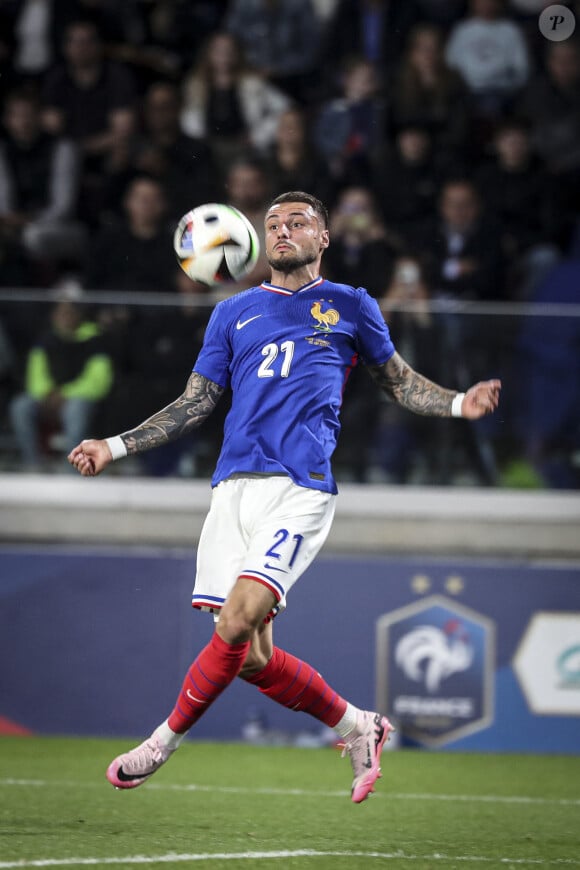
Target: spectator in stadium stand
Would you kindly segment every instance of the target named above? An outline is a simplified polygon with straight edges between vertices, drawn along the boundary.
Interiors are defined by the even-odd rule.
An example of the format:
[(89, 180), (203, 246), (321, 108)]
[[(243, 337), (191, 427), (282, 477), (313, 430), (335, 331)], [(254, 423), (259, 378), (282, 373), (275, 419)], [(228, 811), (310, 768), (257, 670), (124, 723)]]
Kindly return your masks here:
[(519, 26), (505, 15), (505, 0), (470, 0), (468, 16), (457, 22), (452, 29), (447, 43), (446, 54), (448, 64), (460, 72), (472, 95), (477, 116), (493, 120), (511, 110), (515, 98), (527, 82), (531, 70), (526, 42)]
[(96, 26), (90, 21), (72, 21), (66, 28), (63, 42), (64, 62), (48, 74), (43, 91), (43, 123), (46, 130), (54, 135), (65, 135), (78, 143), (83, 155), (83, 217), (95, 223), (101, 204), (100, 196), (101, 175), (118, 157), (118, 153), (124, 154), (135, 127), (135, 92), (132, 77), (123, 66), (104, 57), (104, 47)]
[(179, 78), (193, 65), (207, 39), (220, 28), (222, 20), (228, 5), (228, 0), (173, 0), (169, 3), (165, 0), (149, 0), (147, 13), (148, 29), (151, 42), (177, 60), (180, 73)]
[(373, 174), (373, 185), (385, 222), (390, 229), (405, 236), (418, 224), (435, 215), (437, 194), (445, 171), (446, 162), (433, 153), (431, 134), (429, 130), (410, 122), (397, 130), (394, 139), (394, 147), (386, 150), (385, 156), (376, 163)]
[[(511, 376), (513, 401), (512, 408), (515, 418), (514, 429), (518, 437), (514, 465), (506, 470), (506, 483), (521, 480), (525, 472), (522, 461), (528, 464), (527, 481), (535, 481), (536, 485), (560, 489), (578, 489), (580, 485), (580, 375), (580, 317), (563, 314), (551, 317), (534, 316), (521, 318), (521, 334), (515, 343), (514, 370)], [(542, 305), (556, 304), (577, 308), (580, 304), (580, 232), (571, 247), (568, 257), (559, 263), (536, 289), (530, 301)]]
[(304, 110), (298, 107), (291, 107), (280, 115), (276, 129), (275, 140), (267, 154), (266, 169), (272, 190), (308, 190), (324, 201), (334, 200), (333, 192), (334, 184), (325, 162), (317, 153), (311, 142), (310, 129)]
[(131, 175), (144, 173), (161, 180), (167, 195), (169, 220), (176, 221), (187, 211), (197, 205), (215, 200), (219, 189), (218, 173), (208, 143), (202, 138), (189, 136), (182, 132), (180, 121), (181, 104), (180, 91), (177, 85), (166, 81), (157, 81), (149, 87), (143, 98), (140, 129), (132, 141), (124, 165), (107, 174), (107, 183), (111, 192), (107, 199), (107, 204), (117, 209), (120, 195)]
[[(178, 53), (158, 44), (150, 25), (150, 20), (155, 10), (153, 3), (127, 2), (120, 3), (109, 0), (97, 0), (96, 7), (93, 0), (83, 0), (89, 5), (92, 19), (97, 24), (103, 40), (107, 57), (125, 67), (131, 74), (137, 91), (141, 94), (154, 82), (161, 78), (177, 80), (181, 69), (181, 60)], [(90, 11), (85, 6), (86, 14)]]
[[(441, 358), (440, 337), (436, 322), (429, 309), (430, 293), (419, 259), (403, 254), (396, 259), (383, 295), (379, 301), (381, 309), (411, 364), (415, 366), (422, 366), (427, 376), (434, 380), (440, 375), (436, 361)], [(438, 473), (436, 456), (440, 445), (439, 425), (425, 427), (425, 419), (402, 414), (397, 404), (382, 402), (373, 437), (374, 461), (387, 481), (400, 484), (407, 483), (420, 465), (425, 482), (442, 482)], [(440, 423), (445, 421), (430, 421)]]
[[(201, 347), (214, 300), (211, 289), (191, 280), (180, 267), (175, 267), (172, 290), (181, 296), (182, 301), (174, 306), (148, 307), (140, 312), (125, 331), (122, 366), (117, 368), (115, 386), (104, 410), (104, 425), (109, 429), (125, 428), (130, 425), (135, 416), (145, 418), (157, 409), (169, 403), (182, 386), (183, 374), (192, 365)], [(196, 432), (192, 439), (184, 439), (138, 457), (144, 474), (155, 476), (179, 474), (182, 467), (195, 471), (195, 454), (202, 450), (215, 460), (221, 441), (220, 425), (224, 425), (221, 411), (207, 431)]]
[(55, 57), (54, 43), (54, 27), (56, 15), (53, 8), (56, 4), (31, 0), (22, 0), (15, 11), (12, 23), (14, 42), (13, 68), (19, 78), (21, 86), (25, 83), (39, 83), (42, 77), (48, 70), (54, 61)]
[(86, 315), (84, 307), (64, 297), (51, 311), (49, 328), (41, 334), (28, 354), (25, 374), (24, 391), (13, 398), (9, 410), (11, 422), (20, 448), (25, 469), (30, 471), (41, 470), (43, 466), (43, 441), (49, 433), (62, 432), (66, 451), (72, 447), (85, 432), (90, 431), (98, 404), (109, 394), (114, 378), (112, 361), (108, 353), (106, 344), (97, 325)]
[[(371, 190), (361, 187), (348, 187), (343, 189), (330, 213), (330, 232), (333, 243), (325, 253), (324, 274), (328, 280), (364, 287), (374, 297), (382, 296), (396, 255), (396, 240), (391, 239), (381, 217), (377, 202)], [(360, 367), (356, 367), (351, 374), (345, 390), (341, 415), (342, 437), (335, 454), (337, 473), (342, 479), (363, 482), (367, 480), (370, 448), (373, 442), (379, 414), (380, 396), (375, 383), (367, 377)]]
[(241, 211), (253, 225), (258, 235), (260, 243), (260, 253), (256, 264), (250, 273), (244, 279), (244, 287), (258, 285), (269, 276), (269, 269), (265, 253), (264, 230), (264, 220), (271, 189), (270, 180), (267, 173), (265, 162), (257, 156), (250, 155), (238, 158), (228, 169), (224, 186), (226, 202)]
[(175, 264), (172, 241), (172, 229), (167, 220), (167, 200), (164, 188), (157, 179), (144, 175), (138, 175), (130, 181), (123, 199), (124, 217), (120, 220), (110, 219), (95, 236), (89, 247), (84, 285), (91, 290), (108, 290), (154, 292), (167, 292), (172, 290)]
[(314, 121), (313, 141), (317, 150), (327, 162), (331, 173), (336, 182), (343, 186), (355, 184), (368, 184), (371, 176), (371, 166), (383, 144), (385, 133), (385, 107), (379, 74), (374, 64), (361, 57), (351, 57), (344, 65), (341, 96), (323, 102)]
[(484, 214), (480, 195), (474, 183), (467, 178), (445, 180), (439, 195), (437, 215), (412, 231), (407, 240), (411, 251), (424, 260), (426, 268), (426, 277), (433, 295), (468, 300), (500, 300), (505, 298), (505, 264), (501, 241), (501, 226)]
[[(61, 60), (61, 48), (62, 34), (71, 22), (81, 19), (93, 22), (103, 37), (109, 55), (125, 41), (140, 46), (146, 36), (146, 30), (143, 4), (131, 2), (118, 3), (107, 0), (9, 0), (1, 4), (4, 10), (8, 6), (7, 14), (14, 41), (13, 69), (17, 76), (20, 87), (30, 85), (42, 88), (43, 77)], [(1, 21), (0, 30), (5, 23)]]
[(348, 284), (354, 286), (364, 286), (371, 295), (377, 297), (382, 295), (396, 255), (400, 240), (390, 234), (383, 222), (377, 202), (371, 190), (363, 187), (347, 187), (342, 190), (330, 214), (330, 230), (333, 241), (325, 256), (324, 267), (326, 277), (330, 280)]
[(554, 189), (556, 197), (556, 209), (560, 222), (560, 244), (565, 248), (570, 242), (580, 210), (580, 42), (576, 36), (562, 42), (546, 42), (545, 67), (529, 85), (522, 96), (517, 108), (530, 123), (533, 144), (554, 179)]
[(340, 0), (329, 24), (325, 39), (324, 57), (326, 69), (334, 71), (329, 74), (328, 85), (333, 89), (337, 82), (336, 78), (337, 62), (353, 56), (361, 57), (380, 69), (387, 81), (400, 62), (402, 50), (410, 30), (419, 21), (419, 14), (415, 0)]
[[(467, 474), (486, 486), (496, 484), (498, 475), (493, 447), (486, 432), (476, 428), (460, 434), (445, 418), (430, 422), (435, 425), (427, 426), (425, 418), (403, 415), (396, 404), (383, 402), (375, 433), (372, 455), (381, 476), (391, 483), (418, 483), (436, 485), (450, 485), (459, 476)], [(470, 351), (469, 367), (476, 362), (482, 331), (488, 340), (488, 335), (481, 327), (481, 320), (471, 320), (475, 336), (464, 322), (433, 312), (430, 307), (432, 296), (421, 259), (404, 254), (396, 260), (385, 294), (380, 301), (381, 310), (413, 366), (421, 365), (427, 376), (437, 383), (442, 377), (458, 385), (471, 376), (465, 370), (465, 354), (457, 356), (457, 343), (464, 340)], [(484, 370), (489, 361), (489, 345), (481, 355)], [(375, 468), (373, 477), (379, 477)]]
[(37, 98), (28, 92), (12, 92), (6, 99), (3, 118), (6, 135), (0, 142), (0, 235), (20, 246), (36, 266), (30, 271), (38, 283), (54, 282), (59, 266), (79, 265), (85, 252), (86, 234), (83, 225), (74, 219), (79, 189), (79, 152), (72, 142), (44, 132), (41, 127)]
[(183, 107), (181, 117), (182, 126), (187, 135), (206, 138), (217, 162), (228, 164), (250, 146), (263, 153), (273, 142), (279, 115), (290, 106), (290, 98), (260, 75), (246, 69), (241, 44), (234, 35), (219, 30), (210, 37), (201, 52), (197, 64), (186, 77), (183, 84)]
[(264, 76), (274, 85), (300, 103), (307, 103), (311, 89), (315, 87), (320, 75), (317, 68), (320, 57), (321, 24), (311, 0), (295, 0), (291, 3), (280, 0), (230, 0), (223, 23), (225, 29), (235, 36), (242, 46), (247, 63), (255, 70)]
[(554, 242), (556, 231), (556, 222), (554, 216), (554, 186), (541, 159), (534, 152), (530, 139), (528, 126), (522, 121), (512, 119), (504, 122), (496, 132), (494, 140), (495, 158), (480, 168), (476, 178), (486, 211), (498, 221), (502, 228), (502, 242), (507, 259), (515, 268), (510, 270), (514, 279), (514, 283), (523, 299), (530, 297), (535, 287), (559, 259), (560, 253)]
[(560, 245), (565, 248), (570, 244), (580, 212), (580, 43), (577, 37), (561, 42), (549, 42), (546, 47), (546, 69), (528, 86), (517, 108), (531, 124), (532, 143), (553, 177), (553, 187), (556, 204), (556, 213), (560, 222), (559, 237)]
[(448, 66), (445, 59), (443, 38), (440, 30), (432, 25), (420, 24), (411, 31), (401, 62), (388, 89), (389, 126), (392, 131), (407, 125), (416, 125), (428, 129), (431, 133), (433, 148), (439, 151), (445, 149), (451, 159), (461, 159), (468, 143), (470, 114), (470, 94), (460, 73)]
[(545, 67), (530, 83), (522, 96), (517, 108), (531, 124), (531, 136), (535, 148), (553, 174), (558, 175), (580, 168), (580, 49), (578, 40), (570, 39), (562, 42), (549, 42), (546, 46)]

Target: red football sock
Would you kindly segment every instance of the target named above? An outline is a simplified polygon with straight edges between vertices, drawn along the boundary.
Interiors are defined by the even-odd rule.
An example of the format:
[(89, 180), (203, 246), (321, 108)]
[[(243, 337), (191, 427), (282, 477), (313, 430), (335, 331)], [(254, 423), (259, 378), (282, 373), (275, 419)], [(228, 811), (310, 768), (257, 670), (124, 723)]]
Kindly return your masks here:
[(209, 644), (201, 651), (189, 669), (174, 709), (168, 719), (168, 725), (175, 733), (184, 733), (199, 719), (211, 704), (233, 680), (241, 670), (250, 646), (250, 641), (233, 645), (227, 644), (215, 631)]
[(292, 710), (308, 713), (330, 727), (334, 727), (344, 715), (348, 703), (330, 687), (319, 673), (308, 664), (279, 648), (274, 647), (273, 655), (264, 669), (253, 676), (245, 678), (247, 682), (259, 687), (261, 692), (278, 703)]

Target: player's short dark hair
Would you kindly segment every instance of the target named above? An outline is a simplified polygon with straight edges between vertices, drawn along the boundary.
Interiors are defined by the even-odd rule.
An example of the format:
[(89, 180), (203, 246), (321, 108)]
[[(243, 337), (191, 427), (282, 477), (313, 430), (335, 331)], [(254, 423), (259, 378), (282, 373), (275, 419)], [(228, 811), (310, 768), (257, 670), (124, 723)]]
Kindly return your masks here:
[(328, 228), (329, 218), (328, 210), (321, 200), (311, 194), (301, 191), (288, 191), (274, 198), (268, 207), (268, 210), (278, 204), (289, 202), (297, 202), (306, 203), (311, 206), (317, 215), (323, 222), (324, 228)]

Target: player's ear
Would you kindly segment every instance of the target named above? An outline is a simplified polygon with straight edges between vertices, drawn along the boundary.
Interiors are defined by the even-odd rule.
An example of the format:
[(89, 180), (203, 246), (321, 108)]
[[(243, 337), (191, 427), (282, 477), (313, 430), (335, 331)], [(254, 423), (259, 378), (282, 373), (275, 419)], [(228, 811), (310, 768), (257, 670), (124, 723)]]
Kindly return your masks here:
[(322, 249), (325, 249), (329, 247), (329, 231), (330, 230), (326, 229), (322, 231), (320, 240), (320, 244)]

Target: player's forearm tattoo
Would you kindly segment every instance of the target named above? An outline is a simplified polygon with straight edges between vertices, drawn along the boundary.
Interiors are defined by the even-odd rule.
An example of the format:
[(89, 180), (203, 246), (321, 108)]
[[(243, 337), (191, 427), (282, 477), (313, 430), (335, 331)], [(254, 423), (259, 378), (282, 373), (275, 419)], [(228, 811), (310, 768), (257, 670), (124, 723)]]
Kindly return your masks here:
[(135, 454), (175, 440), (200, 425), (211, 414), (224, 391), (223, 387), (194, 372), (190, 377), (182, 395), (172, 403), (154, 414), (134, 429), (124, 433), (120, 436), (125, 444), (128, 454)]
[(442, 387), (416, 372), (407, 364), (399, 354), (395, 353), (384, 365), (369, 366), (369, 370), (373, 378), (381, 388), (399, 404), (411, 411), (420, 414), (430, 416), (450, 417), (452, 401), (457, 392)]

